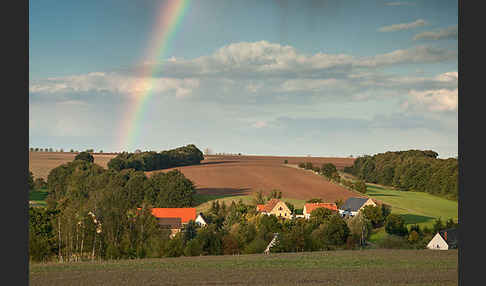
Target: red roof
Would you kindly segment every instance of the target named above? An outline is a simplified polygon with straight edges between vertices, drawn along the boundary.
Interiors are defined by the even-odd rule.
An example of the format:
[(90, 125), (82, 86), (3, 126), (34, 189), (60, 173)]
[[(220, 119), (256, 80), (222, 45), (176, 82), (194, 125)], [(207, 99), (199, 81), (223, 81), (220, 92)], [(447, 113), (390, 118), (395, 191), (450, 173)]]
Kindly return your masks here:
[(264, 205), (257, 205), (257, 211), (262, 212), (266, 212), (268, 213), (272, 211), (272, 210), (279, 201), (281, 200), (274, 198), (270, 200)]
[(257, 205), (257, 211), (261, 212), (264, 211), (265, 207), (266, 206), (262, 204), (258, 204), (260, 205)]
[(336, 204), (334, 203), (306, 203), (305, 205), (306, 213), (309, 214), (314, 210), (318, 208), (325, 208), (329, 209), (333, 211), (337, 211), (338, 209)]
[(152, 208), (152, 215), (153, 215), (158, 218), (181, 218), (181, 222), (183, 223), (187, 223), (191, 220), (195, 220), (196, 218), (196, 208)]

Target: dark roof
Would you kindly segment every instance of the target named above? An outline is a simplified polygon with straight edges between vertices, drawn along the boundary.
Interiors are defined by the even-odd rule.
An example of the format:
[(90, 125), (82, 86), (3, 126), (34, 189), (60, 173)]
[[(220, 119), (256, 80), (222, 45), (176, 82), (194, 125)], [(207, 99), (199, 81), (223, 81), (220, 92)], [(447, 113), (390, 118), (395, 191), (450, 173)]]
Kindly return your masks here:
[(182, 223), (181, 218), (157, 218), (157, 219), (159, 226), (166, 228), (180, 228), (182, 227)]
[(340, 209), (342, 210), (349, 211), (358, 211), (362, 206), (368, 199), (369, 198), (363, 198), (354, 197), (347, 199), (346, 202), (342, 205)]
[(452, 248), (457, 247), (458, 239), (458, 234), (457, 229), (453, 228), (449, 228), (451, 229), (446, 229), (439, 231), (439, 233), (444, 240), (446, 241), (449, 246), (449, 248)]

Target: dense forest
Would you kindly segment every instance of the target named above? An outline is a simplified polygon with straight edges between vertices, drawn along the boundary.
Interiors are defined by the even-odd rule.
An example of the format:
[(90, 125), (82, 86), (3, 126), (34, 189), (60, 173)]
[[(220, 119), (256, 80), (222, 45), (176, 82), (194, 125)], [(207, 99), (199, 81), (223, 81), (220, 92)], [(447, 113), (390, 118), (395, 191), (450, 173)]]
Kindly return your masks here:
[(352, 167), (346, 167), (344, 171), (352, 174), (368, 182), (391, 186), (404, 191), (416, 191), (425, 192), (454, 200), (458, 200), (458, 160), (454, 158), (444, 159), (437, 158), (438, 154), (434, 151), (408, 150), (409, 151), (387, 152), (378, 154), (371, 156), (365, 156), (357, 158)]
[(108, 167), (115, 170), (132, 169), (144, 171), (149, 171), (181, 166), (199, 164), (204, 158), (202, 151), (198, 149), (195, 145), (191, 144), (189, 145), (169, 150), (162, 151), (158, 153), (154, 151), (131, 153), (123, 152), (108, 162)]

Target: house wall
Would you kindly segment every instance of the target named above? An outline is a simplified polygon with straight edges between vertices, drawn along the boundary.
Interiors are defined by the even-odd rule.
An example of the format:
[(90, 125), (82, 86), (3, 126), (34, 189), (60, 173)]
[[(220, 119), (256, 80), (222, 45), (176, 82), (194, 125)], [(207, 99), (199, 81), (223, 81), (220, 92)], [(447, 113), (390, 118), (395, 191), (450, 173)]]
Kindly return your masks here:
[(291, 212), (289, 208), (287, 207), (285, 203), (280, 201), (280, 202), (277, 203), (270, 213), (278, 217), (286, 218), (291, 219)]
[(437, 233), (428, 244), (427, 247), (427, 248), (437, 250), (447, 250), (449, 249), (448, 245), (445, 240), (441, 237), (439, 233)]
[(199, 214), (195, 221), (196, 223), (202, 226), (205, 226), (206, 224), (206, 223)]
[(371, 199), (368, 199), (362, 206), (359, 210), (361, 210), (365, 207), (369, 205), (373, 206), (377, 206), (376, 205)]

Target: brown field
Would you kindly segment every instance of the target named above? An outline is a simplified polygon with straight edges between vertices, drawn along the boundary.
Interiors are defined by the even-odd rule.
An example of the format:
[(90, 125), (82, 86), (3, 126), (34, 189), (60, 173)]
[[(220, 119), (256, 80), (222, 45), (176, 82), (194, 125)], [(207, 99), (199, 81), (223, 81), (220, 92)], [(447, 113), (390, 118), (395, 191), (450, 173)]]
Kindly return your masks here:
[[(296, 168), (298, 163), (305, 162), (310, 162), (317, 166), (330, 162), (340, 169), (353, 164), (354, 158), (295, 157), (263, 156), (222, 156), (212, 155), (205, 158), (200, 165), (177, 167), (196, 185), (198, 193), (204, 195), (219, 195), (223, 196), (232, 195), (237, 196), (248, 195), (256, 191), (262, 190), (267, 193), (274, 189), (282, 191), (283, 197), (305, 200), (311, 198), (321, 198), (326, 201), (333, 202), (339, 199), (345, 200), (349, 197), (361, 195), (334, 184), (330, 183), (322, 177), (317, 175), (310, 171)], [(33, 173), (35, 178), (39, 177), (46, 179), (51, 169), (73, 160), (77, 153), (59, 152), (29, 152), (29, 168)], [(110, 159), (116, 156), (116, 154), (98, 154), (93, 154), (96, 163), (105, 168)], [(160, 171), (146, 172), (149, 175)], [(284, 165), (284, 160), (288, 160), (288, 164)], [(171, 170), (167, 168), (164, 172)]]
[[(46, 181), (50, 170), (68, 162), (73, 161), (75, 157), (78, 153), (62, 152), (29, 152), (29, 170), (33, 172), (34, 178), (44, 178)], [(115, 157), (116, 154), (103, 153), (99, 154), (93, 154), (95, 163), (107, 169), (107, 164), (111, 158)]]
[[(328, 181), (322, 177), (310, 171), (297, 168), (293, 165), (305, 161), (309, 161), (320, 166), (324, 163), (331, 162), (341, 167), (352, 165), (353, 158), (319, 158), (297, 157), (243, 156), (209, 156), (199, 165), (187, 166), (168, 169), (162, 172), (166, 172), (172, 169), (178, 169), (196, 185), (198, 194), (209, 195), (233, 195), (237, 196), (248, 195), (256, 191), (262, 190), (267, 193), (274, 189), (282, 191), (283, 197), (305, 200), (311, 198), (321, 198), (325, 201), (333, 202), (339, 199), (344, 200), (350, 197), (360, 195)], [(286, 158), (289, 162), (289, 165), (282, 164)], [(150, 175), (160, 171), (146, 172)]]
[(29, 268), (29, 285), (177, 285), (361, 285), (458, 285), (458, 250), (439, 251), (427, 250), (400, 250), (378, 249), (374, 250), (352, 251), (348, 250), (319, 252), (287, 253), (264, 255), (265, 254), (188, 257), (90, 262), (64, 263), (30, 263)]

